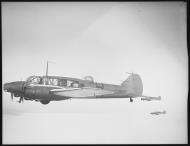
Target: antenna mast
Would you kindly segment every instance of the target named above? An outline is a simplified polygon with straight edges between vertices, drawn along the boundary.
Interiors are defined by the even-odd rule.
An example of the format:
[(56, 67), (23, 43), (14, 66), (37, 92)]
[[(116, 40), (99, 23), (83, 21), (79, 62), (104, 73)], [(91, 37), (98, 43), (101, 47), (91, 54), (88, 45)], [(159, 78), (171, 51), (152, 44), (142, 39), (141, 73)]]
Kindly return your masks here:
[(46, 72), (46, 78), (48, 75), (48, 62), (47, 60)]
[(46, 77), (48, 77), (48, 66), (49, 64), (47, 63), (54, 63), (56, 62), (48, 61), (47, 60), (46, 72)]

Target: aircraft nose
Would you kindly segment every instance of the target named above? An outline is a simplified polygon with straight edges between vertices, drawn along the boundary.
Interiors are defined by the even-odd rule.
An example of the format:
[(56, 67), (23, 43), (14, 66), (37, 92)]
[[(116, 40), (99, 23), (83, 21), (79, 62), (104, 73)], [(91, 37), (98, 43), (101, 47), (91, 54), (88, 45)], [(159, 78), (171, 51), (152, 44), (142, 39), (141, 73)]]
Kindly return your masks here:
[(23, 91), (23, 87), (24, 83), (23, 81), (19, 81), (17, 82), (5, 83), (4, 86), (4, 90), (8, 92), (22, 92)]
[(12, 83), (5, 83), (4, 86), (3, 86), (5, 91), (10, 91), (12, 88)]

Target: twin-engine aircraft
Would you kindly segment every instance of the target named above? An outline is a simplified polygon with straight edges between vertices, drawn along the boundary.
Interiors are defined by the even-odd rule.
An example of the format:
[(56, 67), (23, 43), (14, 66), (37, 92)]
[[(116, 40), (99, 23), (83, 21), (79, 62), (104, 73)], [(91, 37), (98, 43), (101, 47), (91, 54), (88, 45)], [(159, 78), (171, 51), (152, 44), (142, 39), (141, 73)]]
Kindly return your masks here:
[(120, 98), (129, 98), (131, 103), (133, 102), (133, 98), (142, 97), (141, 100), (161, 100), (161, 96), (157, 97), (143, 96), (142, 94), (143, 90), (143, 86), (142, 81), (139, 75), (134, 73), (130, 73), (130, 76), (124, 81), (120, 85), (116, 85), (103, 83), (94, 82), (94, 79), (90, 76), (85, 77), (84, 79), (80, 79), (67, 77), (52, 76), (48, 76), (48, 64), (47, 62), (46, 76), (31, 76), (26, 79), (26, 81), (19, 81), (7, 83), (4, 84), (4, 90), (11, 93), (11, 100), (14, 97), (20, 97), (19, 102), (20, 103), (25, 100), (33, 100), (38, 101), (43, 104), (47, 104), (51, 101), (57, 101), (69, 99), (97, 99)]
[(164, 111), (158, 111), (152, 112), (149, 114), (155, 115), (166, 114), (166, 113), (165, 109)]

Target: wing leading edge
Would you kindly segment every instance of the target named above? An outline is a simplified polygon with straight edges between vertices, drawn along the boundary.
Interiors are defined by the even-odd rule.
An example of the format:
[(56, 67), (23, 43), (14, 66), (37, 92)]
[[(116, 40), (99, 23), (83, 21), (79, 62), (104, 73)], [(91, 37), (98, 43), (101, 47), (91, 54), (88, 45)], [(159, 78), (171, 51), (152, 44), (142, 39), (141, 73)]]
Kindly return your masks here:
[(51, 90), (51, 93), (55, 95), (60, 96), (74, 98), (82, 98), (95, 97), (105, 95), (112, 94), (115, 92), (111, 91), (105, 90), (98, 88), (92, 88), (87, 87), (83, 88), (79, 88), (65, 89), (59, 89)]
[(161, 98), (160, 96), (158, 97), (142, 96), (128, 95), (124, 93), (121, 93), (103, 89), (99, 88), (83, 87), (85, 88), (70, 88), (54, 89), (50, 91), (51, 94), (57, 96), (64, 98), (66, 97), (68, 98), (72, 98), (89, 99), (95, 99), (100, 98), (98, 99), (111, 98), (127, 98), (144, 97), (140, 99), (149, 101), (154, 100), (161, 100)]

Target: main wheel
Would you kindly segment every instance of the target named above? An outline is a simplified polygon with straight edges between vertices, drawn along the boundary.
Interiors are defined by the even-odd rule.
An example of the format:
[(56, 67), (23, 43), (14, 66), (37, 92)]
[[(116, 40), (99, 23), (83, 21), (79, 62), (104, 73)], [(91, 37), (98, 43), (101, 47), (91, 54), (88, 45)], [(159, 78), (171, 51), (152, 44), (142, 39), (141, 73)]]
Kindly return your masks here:
[(133, 100), (134, 99), (130, 98), (130, 102), (133, 102)]
[(47, 104), (51, 101), (47, 100), (41, 100), (40, 103), (45, 104)]

